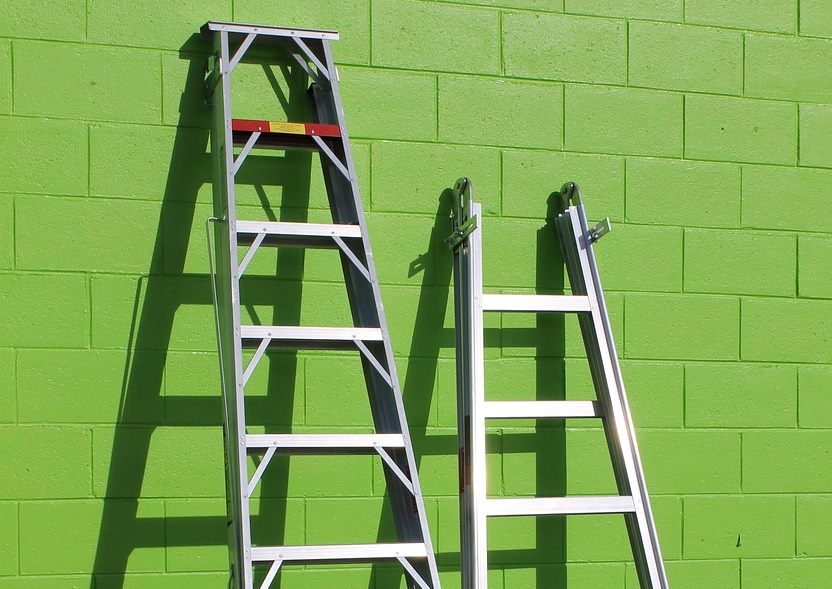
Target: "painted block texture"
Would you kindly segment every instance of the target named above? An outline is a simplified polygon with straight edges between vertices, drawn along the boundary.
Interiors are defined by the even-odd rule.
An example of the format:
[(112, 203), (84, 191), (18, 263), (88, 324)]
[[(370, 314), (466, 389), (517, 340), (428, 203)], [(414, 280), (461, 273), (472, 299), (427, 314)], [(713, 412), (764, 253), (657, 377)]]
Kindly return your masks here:
[(717, 29), (687, 27), (682, 25), (665, 24), (645, 22), (635, 22), (630, 25), (628, 57), (629, 61), (628, 80), (631, 85), (687, 91), (695, 91), (719, 94), (740, 94), (742, 90), (742, 37), (739, 32)]
[[(559, 211), (558, 190), (567, 181), (579, 183), (591, 225), (609, 216), (613, 230), (595, 248), (670, 583), (674, 589), (816, 589), (832, 576), (832, 205), (832, 3), (824, 0), (461, 0), (1, 0), (0, 9), (0, 415), (0, 589), (223, 589), (228, 586), (221, 396), (205, 222), (213, 213), (210, 111), (205, 106), (205, 66), (212, 47), (198, 32), (207, 19), (339, 31), (332, 45), (369, 233), (443, 585), (460, 586), (454, 309), (449, 190), (460, 176), (469, 176), (481, 204), (487, 291), (560, 294), (571, 292), (551, 220)], [(379, 456), (277, 456), (251, 499), (255, 538), (269, 544), (395, 541)], [(489, 588), (632, 589), (639, 585), (621, 517), (511, 518), (491, 522)], [(268, 353), (250, 378), (247, 411), (252, 432), (370, 432), (373, 426), (357, 352)], [(488, 492), (500, 496), (604, 494), (617, 492), (599, 421), (505, 421), (489, 424)], [(591, 399), (595, 396), (575, 316), (492, 313), (486, 321), (486, 393), (490, 399)], [(261, 247), (246, 271), (244, 322), (352, 326), (336, 250)], [(240, 218), (330, 223), (319, 153), (254, 150), (236, 176)], [(235, 117), (309, 120), (306, 76), (290, 59), (284, 68), (244, 62), (232, 75)], [(278, 579), (282, 589), (381, 589), (403, 585), (399, 566), (287, 566)]]

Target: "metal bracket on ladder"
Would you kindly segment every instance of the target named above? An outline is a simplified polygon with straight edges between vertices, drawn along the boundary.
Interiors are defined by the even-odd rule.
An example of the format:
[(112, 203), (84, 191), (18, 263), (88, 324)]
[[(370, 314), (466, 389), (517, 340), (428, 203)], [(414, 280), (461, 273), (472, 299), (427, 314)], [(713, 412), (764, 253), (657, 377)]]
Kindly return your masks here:
[(452, 194), (453, 201), (452, 206), (453, 232), (446, 240), (450, 248), (454, 249), (472, 233), (477, 227), (477, 215), (467, 215), (472, 202), (472, 197), (471, 184), (469, 178), (460, 178), (455, 185)]
[[(229, 585), (234, 589), (254, 589), (255, 568), (261, 572), (260, 589), (270, 588), (286, 565), (388, 562), (401, 566), (409, 589), (440, 589), (438, 572), (382, 303), (340, 98), (337, 72), (328, 43), (339, 38), (337, 32), (210, 22), (203, 27), (203, 34), (214, 41), (205, 87), (213, 108), (212, 153), (215, 160), (215, 225), (211, 261), (225, 415), (226, 465), (229, 511), (229, 552), (232, 572)], [(276, 456), (291, 454), (354, 454), (378, 456), (384, 472), (399, 542), (393, 543), (283, 546), (261, 546), (253, 539), (249, 500)], [(377, 433), (250, 434), (246, 420), (246, 388), (261, 359), (271, 349), (354, 350), (357, 363), (361, 361)], [(339, 253), (354, 327), (242, 325), (240, 280), (256, 254), (265, 247), (327, 248)], [(319, 152), (333, 223), (302, 223), (237, 219), (236, 178), (253, 149), (314, 150)], [(295, 61), (311, 81), (312, 121), (296, 122), (238, 119), (231, 117), (230, 76), (241, 67), (250, 48), (259, 46), (258, 64), (268, 50), (278, 53), (287, 62)], [(255, 349), (251, 359), (244, 363), (243, 349)], [(250, 473), (249, 459), (256, 461)]]
[[(481, 216), (481, 206), (473, 200), (470, 180), (462, 178), (454, 187), (454, 233), (450, 240), (454, 253), (454, 279), (457, 363), (457, 385), (460, 471), (460, 501), (462, 576), (462, 589), (486, 589), (488, 566), (487, 517), (595, 514), (622, 514), (625, 520), (641, 589), (668, 589), (667, 581), (630, 414), (594, 254), (593, 243), (610, 230), (608, 221), (593, 228), (588, 227), (579, 189), (573, 182), (563, 185), (564, 209), (555, 222), (572, 290), (572, 295), (504, 295), (483, 293), (482, 220), (477, 229), (463, 234), (461, 230), (470, 220)], [(587, 418), (602, 419), (619, 492), (618, 496), (493, 498), (486, 497), (486, 421), (495, 418), (558, 419)], [(486, 401), (483, 316), (485, 312), (514, 312), (576, 314), (579, 320), (597, 396), (595, 401)]]

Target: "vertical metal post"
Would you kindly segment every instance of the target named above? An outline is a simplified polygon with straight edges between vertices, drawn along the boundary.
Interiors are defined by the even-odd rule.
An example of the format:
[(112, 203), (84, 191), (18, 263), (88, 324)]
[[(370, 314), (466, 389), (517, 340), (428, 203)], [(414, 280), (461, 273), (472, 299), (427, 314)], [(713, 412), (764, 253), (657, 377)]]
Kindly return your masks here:
[(487, 522), (485, 509), (486, 493), (486, 429), (483, 415), (484, 391), (483, 293), (481, 231), (476, 225), (481, 225), (481, 206), (473, 201), (472, 187), (469, 179), (461, 178), (454, 187), (454, 199), (455, 233), (449, 240), (454, 251), (454, 285), (457, 362), (457, 381), (460, 487), (461, 567), (463, 589), (485, 588), (487, 584)]
[(226, 417), (224, 434), (225, 438), (228, 499), (229, 546), (233, 587), (240, 589), (253, 589), (251, 551), (250, 508), (247, 490), (248, 477), (245, 438), (245, 414), (242, 348), (239, 336), (241, 327), (236, 225), (236, 208), (232, 119), (230, 52), (228, 32), (222, 31), (214, 37), (215, 55), (219, 56), (218, 71), (220, 78), (214, 93), (212, 147), (217, 168), (214, 195), (214, 215), (220, 220), (215, 234), (217, 269), (218, 310), (220, 327), (219, 340)]
[(485, 504), (486, 498), (486, 431), (483, 407), (485, 400), (484, 365), (483, 313), (482, 300), (483, 288), (482, 265), (482, 226), (481, 205), (472, 202), (470, 207), (471, 217), (477, 218), (480, 228), (469, 234), (468, 269), (470, 289), (469, 296), (471, 303), (469, 309), (469, 318), (471, 341), (470, 367), (471, 375), (470, 407), (471, 411), (471, 471), (472, 483), (471, 506), (473, 515), (472, 532), (474, 551), (474, 587), (487, 588), (487, 557), (488, 553)]
[(583, 204), (579, 203), (568, 210), (580, 266), (580, 271), (592, 311), (591, 326), (582, 324), (582, 329), (593, 332), (585, 336), (585, 341), (591, 341), (601, 363), (606, 390), (605, 398), (610, 415), (604, 422), (619, 485), (619, 492), (623, 495), (632, 495), (635, 508), (635, 513), (625, 515), (637, 570), (641, 585), (646, 588), (667, 589), (667, 581), (637, 444), (609, 319), (592, 244), (589, 238), (590, 232)]

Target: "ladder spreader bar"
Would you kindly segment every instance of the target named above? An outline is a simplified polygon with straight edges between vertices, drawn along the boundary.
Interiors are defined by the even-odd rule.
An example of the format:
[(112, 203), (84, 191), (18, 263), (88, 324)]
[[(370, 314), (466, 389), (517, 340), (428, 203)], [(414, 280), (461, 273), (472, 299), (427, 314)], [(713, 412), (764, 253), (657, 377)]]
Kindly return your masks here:
[(341, 137), (340, 126), (333, 124), (287, 122), (260, 120), (238, 119), (232, 119), (232, 131), (240, 131), (257, 132), (277, 134), (301, 135), (331, 137)]
[(585, 497), (525, 498), (511, 499), (488, 499), (485, 503), (485, 511), (487, 516), (526, 516), (549, 515), (615, 514), (635, 512), (634, 500), (629, 496), (587, 496)]
[(290, 237), (334, 237), (361, 238), (361, 229), (359, 225), (337, 224), (326, 224), (282, 222), (246, 221), (236, 221), (236, 230), (237, 234), (257, 234), (264, 233), (268, 235), (280, 235)]
[(365, 448), (374, 449), (378, 447), (395, 448), (404, 448), (404, 437), (400, 434), (250, 434), (245, 437), (246, 448)]
[(241, 339), (260, 339), (270, 338), (274, 340), (327, 341), (351, 341), (355, 340), (370, 341), (382, 341), (382, 331), (378, 328), (356, 328), (289, 326), (260, 326), (250, 325), (241, 327)]
[(330, 30), (301, 29), (232, 23), (217, 21), (211, 21), (202, 26), (201, 30), (201, 34), (210, 38), (210, 33), (214, 31), (224, 31), (230, 33), (236, 33), (247, 34), (254, 33), (258, 35), (285, 37), (296, 37), (314, 39), (339, 40), (339, 32)]
[(595, 401), (576, 401), (555, 400), (551, 401), (488, 401), (484, 403), (484, 418), (592, 418), (603, 416), (603, 411), (599, 403)]
[(425, 545), (421, 543), (390, 543), (386, 544), (320, 545), (296, 546), (251, 547), (252, 560), (256, 562), (269, 562), (277, 560), (290, 561), (369, 561), (386, 559), (411, 558), (425, 558), (427, 554)]
[(482, 294), (483, 311), (514, 312), (587, 312), (591, 311), (588, 297), (573, 295), (523, 295), (501, 294)]

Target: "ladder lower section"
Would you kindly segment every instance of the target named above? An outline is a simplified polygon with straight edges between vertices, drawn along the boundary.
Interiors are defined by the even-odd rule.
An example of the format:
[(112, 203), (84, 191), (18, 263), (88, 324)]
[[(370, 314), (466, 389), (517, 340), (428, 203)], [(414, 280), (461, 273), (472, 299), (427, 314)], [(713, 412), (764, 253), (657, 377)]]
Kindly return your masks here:
[[(487, 589), (488, 575), (487, 518), (619, 514), (624, 515), (641, 589), (668, 589), (664, 568), (630, 415), (592, 246), (608, 229), (607, 225), (589, 229), (576, 187), (564, 193), (569, 203), (554, 223), (569, 276), (572, 295), (524, 295), (483, 293), (482, 224), (481, 206), (473, 201), (470, 181), (463, 178), (457, 182), (454, 192), (454, 233), (448, 241), (454, 251), (454, 279), (457, 344), (457, 375), (460, 460), (460, 501), (462, 576), (462, 589)], [(491, 498), (486, 496), (486, 425), (488, 419), (567, 419), (596, 418), (602, 420), (619, 495), (609, 496)], [(575, 314), (580, 324), (597, 400), (486, 401), (483, 316), (485, 312)]]
[[(216, 316), (225, 411), (226, 475), (228, 486), (229, 589), (254, 589), (255, 569), (266, 572), (257, 589), (268, 589), (275, 583), (283, 562), (314, 563), (397, 562), (404, 572), (408, 589), (441, 589), (338, 87), (338, 76), (328, 42), (339, 38), (337, 32), (215, 22), (203, 26), (204, 35), (214, 38), (214, 53), (208, 61), (206, 97), (212, 103), (212, 151), (215, 173), (213, 258), (218, 262), (214, 285)], [(253, 526), (250, 502), (268, 469), (286, 455), (368, 455), (379, 458), (398, 543), (309, 545), (308, 546), (260, 546), (256, 530), (270, 526)], [(367, 429), (377, 433), (352, 434), (347, 426), (327, 433), (250, 434), (246, 419), (246, 388), (262, 386), (262, 378), (249, 382), (260, 361), (270, 349), (308, 350), (354, 350), (352, 358), (361, 363), (373, 424)], [(247, 291), (239, 286), (246, 269), (262, 247), (330, 248), (342, 266), (350, 315), (343, 323), (352, 327), (300, 326), (300, 325), (242, 325), (241, 308)], [(250, 176), (240, 174), (253, 152), (258, 158), (281, 158), (274, 150), (312, 150), (317, 153), (331, 214), (331, 223), (286, 222), (279, 217), (287, 214), (280, 202), (262, 203), (270, 221), (237, 219), (236, 182)], [(309, 99), (311, 120), (302, 123), (233, 117), (230, 93), (231, 77), (242, 63), (251, 70), (286, 76), (285, 94), (280, 90), (276, 103), (293, 105), (296, 112), (296, 95)], [(338, 403), (341, 390), (315, 391)], [(300, 313), (281, 313), (281, 321), (291, 323)], [(287, 395), (286, 385), (295, 381), (290, 377), (276, 389)], [(256, 47), (256, 57), (245, 59), (249, 48)], [(256, 517), (264, 519), (275, 512), (267, 510)], [(282, 84), (269, 79), (273, 88), (284, 88)], [(310, 355), (306, 362), (314, 362), (321, 354)], [(304, 88), (294, 88), (302, 78)], [(258, 425), (269, 416), (258, 416)], [(287, 501), (286, 513), (294, 506)]]

